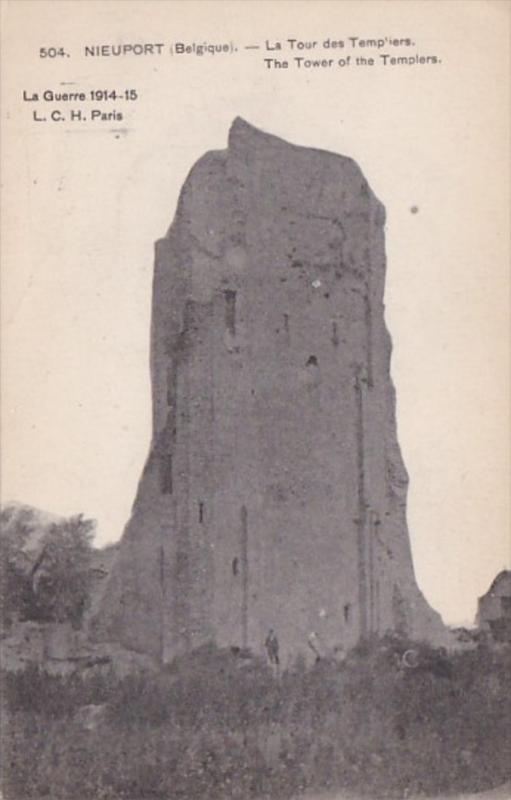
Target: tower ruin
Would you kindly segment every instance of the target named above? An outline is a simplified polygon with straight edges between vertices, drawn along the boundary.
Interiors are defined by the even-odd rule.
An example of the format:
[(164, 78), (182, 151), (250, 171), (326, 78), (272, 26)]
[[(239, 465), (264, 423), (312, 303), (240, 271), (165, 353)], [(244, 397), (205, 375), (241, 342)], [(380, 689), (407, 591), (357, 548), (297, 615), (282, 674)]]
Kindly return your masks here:
[(153, 438), (133, 508), (95, 625), (97, 633), (165, 661), (208, 641), (262, 651), (269, 628), (275, 629), (284, 661), (308, 650), (311, 635), (326, 652), (352, 646), (361, 638), (390, 629), (428, 639), (442, 631), (441, 620), (424, 599), (415, 581), (406, 518), (407, 477), (397, 441), (394, 391), (390, 376), (390, 339), (384, 323), (384, 211), (357, 165), (347, 157), (290, 144), (236, 119), (230, 129), (228, 149), (206, 153), (193, 167), (182, 189), (175, 218), (166, 236), (157, 242), (153, 292), (151, 367), (153, 402)]

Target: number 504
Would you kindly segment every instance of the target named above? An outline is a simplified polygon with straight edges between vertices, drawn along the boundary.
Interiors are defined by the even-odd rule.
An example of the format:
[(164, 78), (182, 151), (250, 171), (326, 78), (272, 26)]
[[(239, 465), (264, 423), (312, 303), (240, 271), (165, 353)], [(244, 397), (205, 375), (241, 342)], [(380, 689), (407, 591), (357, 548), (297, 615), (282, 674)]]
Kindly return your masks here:
[(39, 50), (39, 58), (49, 58), (66, 57), (70, 57), (63, 47), (41, 47)]

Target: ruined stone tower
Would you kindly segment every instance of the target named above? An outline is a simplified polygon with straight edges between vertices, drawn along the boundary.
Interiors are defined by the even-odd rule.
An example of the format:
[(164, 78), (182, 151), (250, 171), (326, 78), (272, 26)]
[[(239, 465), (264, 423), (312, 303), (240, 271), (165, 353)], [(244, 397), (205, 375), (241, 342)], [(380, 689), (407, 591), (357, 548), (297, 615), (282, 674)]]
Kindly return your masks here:
[(390, 377), (390, 340), (384, 322), (384, 211), (355, 162), (346, 157), (288, 144), (236, 118), (230, 131), (228, 150), (209, 152), (195, 164), (182, 190), (173, 224), (156, 246), (152, 327), (153, 439), (132, 512), (95, 626), (97, 634), (165, 660), (212, 639), (221, 645), (247, 646), (260, 654), (269, 628), (275, 629), (284, 661), (308, 650), (311, 634), (322, 650), (349, 646), (372, 632), (398, 629), (427, 639), (443, 630), (439, 616), (429, 608), (415, 582), (405, 515), (407, 478), (397, 441), (394, 392)]

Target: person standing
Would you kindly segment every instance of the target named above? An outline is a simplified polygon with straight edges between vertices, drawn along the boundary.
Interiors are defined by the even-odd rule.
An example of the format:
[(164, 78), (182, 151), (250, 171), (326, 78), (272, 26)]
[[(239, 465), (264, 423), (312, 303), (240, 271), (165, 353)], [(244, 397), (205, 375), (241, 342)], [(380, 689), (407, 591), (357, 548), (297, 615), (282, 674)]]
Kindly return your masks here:
[(280, 664), (279, 655), (279, 643), (276, 635), (272, 627), (270, 629), (267, 636), (265, 642), (265, 646), (270, 664), (274, 665), (278, 668)]

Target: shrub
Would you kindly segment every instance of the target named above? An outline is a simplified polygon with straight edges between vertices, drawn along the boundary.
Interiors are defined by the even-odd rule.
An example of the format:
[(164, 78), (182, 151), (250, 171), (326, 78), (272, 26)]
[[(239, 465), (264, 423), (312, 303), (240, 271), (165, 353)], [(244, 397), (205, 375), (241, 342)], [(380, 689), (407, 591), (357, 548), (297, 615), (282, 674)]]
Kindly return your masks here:
[[(79, 627), (83, 616), (90, 603), (90, 594), (93, 577), (91, 567), (93, 534), (96, 523), (79, 515), (56, 522), (44, 528), (30, 509), (17, 510), (8, 506), (0, 511), (0, 603), (2, 607), (3, 624), (7, 626), (15, 619), (49, 622), (70, 622), (75, 627)], [(29, 552), (27, 542), (34, 531), (38, 532), (38, 545)]]
[[(509, 780), (508, 748), (511, 717), (509, 651), (493, 652), (482, 648), (449, 656), (427, 645), (387, 638), (354, 650), (342, 664), (324, 661), (307, 670), (300, 664), (277, 679), (263, 662), (211, 646), (179, 659), (156, 675), (53, 678), (37, 671), (8, 676), (4, 695), (7, 705), (4, 756), (4, 793), (9, 800), (50, 798), (57, 800), (201, 800), (248, 800), (252, 798), (291, 798), (306, 790), (345, 790), (379, 798), (451, 792), (473, 792)], [(108, 712), (101, 728), (91, 731), (81, 728), (74, 714), (79, 705), (106, 701)], [(402, 654), (413, 646), (417, 655), (414, 668), (403, 667)]]

